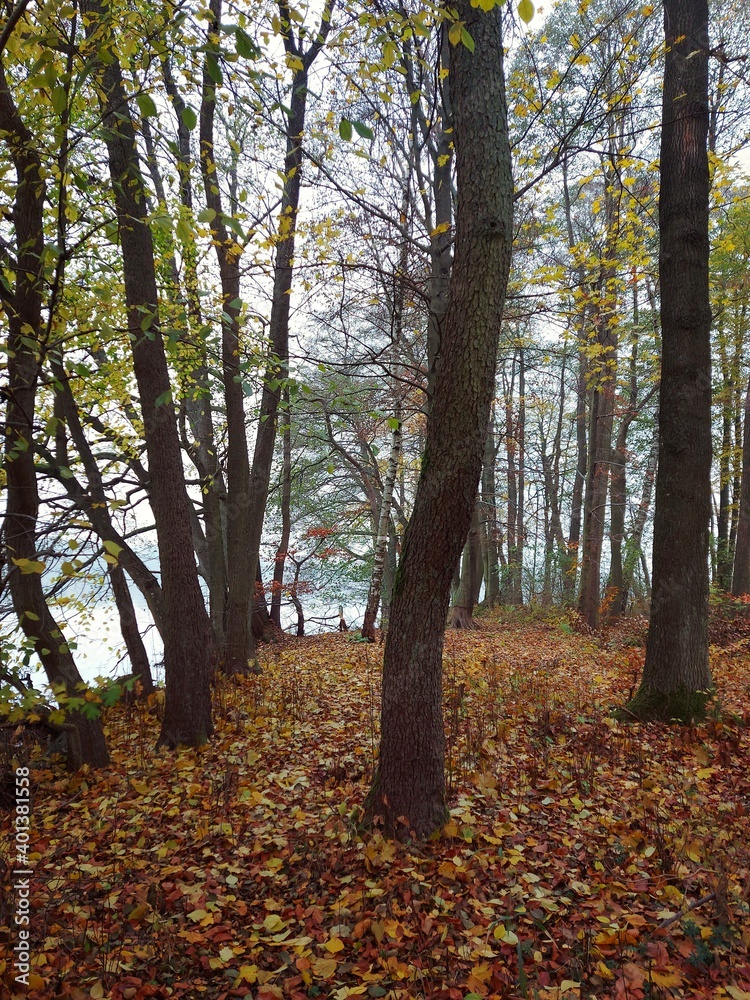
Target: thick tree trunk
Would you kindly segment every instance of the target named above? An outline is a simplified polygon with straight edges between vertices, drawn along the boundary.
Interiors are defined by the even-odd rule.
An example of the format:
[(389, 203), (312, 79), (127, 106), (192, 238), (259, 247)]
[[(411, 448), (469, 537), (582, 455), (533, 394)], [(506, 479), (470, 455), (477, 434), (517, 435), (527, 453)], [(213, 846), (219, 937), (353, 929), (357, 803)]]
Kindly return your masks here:
[[(69, 697), (80, 697), (82, 680), (60, 627), (53, 617), (44, 596), (36, 546), (39, 496), (34, 459), (34, 423), (41, 354), (45, 187), (41, 159), (34, 146), (34, 140), (15, 107), (0, 60), (0, 129), (18, 175), (13, 210), (18, 265), (13, 292), (2, 289), (3, 306), (8, 322), (8, 379), (4, 458), (6, 493), (4, 541), (10, 569), (8, 577), (12, 601), (22, 631), (31, 640), (51, 685), (62, 686)], [(90, 719), (77, 712), (67, 712), (67, 720), (77, 732), (75, 755), (69, 758), (71, 765), (107, 766), (109, 758), (100, 718)]]
[(445, 743), (442, 713), (442, 648), (452, 572), (461, 552), (474, 509), (494, 385), (498, 338), (510, 261), (513, 189), (507, 128), (500, 7), (485, 13), (471, 6), (470, 0), (458, 0), (454, 7), (475, 42), (475, 53), (460, 44), (452, 51), (451, 80), (458, 179), (456, 242), (449, 309), (445, 321), (433, 403), (427, 420), (426, 443), (413, 513), (405, 534), (385, 648), (379, 768), (366, 805), (369, 818), (381, 820), (388, 834), (425, 837), (441, 826), (446, 818), (444, 763)]
[(134, 369), (138, 387), (150, 473), (150, 498), (156, 526), (164, 602), (164, 656), (166, 687), (166, 704), (159, 745), (201, 745), (212, 733), (210, 680), (214, 654), (213, 638), (200, 587), (194, 558), (189, 499), (185, 487), (181, 451), (163, 340), (159, 324), (158, 301), (153, 245), (147, 218), (145, 190), (138, 155), (135, 132), (118, 59), (111, 48), (112, 26), (108, 7), (97, 0), (86, 0), (87, 34), (102, 56), (99, 75), (103, 109), (103, 123), (122, 249), (126, 303)]
[(711, 483), (711, 384), (708, 211), (709, 203), (707, 66), (709, 45), (707, 0), (664, 0), (666, 49), (661, 150), (661, 184), (659, 205), (662, 360), (659, 424), (659, 461), (656, 483), (651, 616), (642, 684), (628, 710), (641, 718), (690, 719), (702, 712), (712, 681), (709, 664), (707, 631), (709, 584), (708, 556)]

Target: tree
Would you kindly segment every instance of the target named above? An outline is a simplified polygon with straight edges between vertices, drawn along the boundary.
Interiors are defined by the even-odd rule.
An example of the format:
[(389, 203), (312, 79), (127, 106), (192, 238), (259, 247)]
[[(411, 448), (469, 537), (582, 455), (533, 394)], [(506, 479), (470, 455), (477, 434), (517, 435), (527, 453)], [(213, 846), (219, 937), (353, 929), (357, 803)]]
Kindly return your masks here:
[(661, 139), (661, 185), (659, 202), (662, 365), (659, 412), (659, 460), (656, 482), (651, 616), (642, 684), (627, 709), (641, 719), (690, 719), (703, 711), (712, 683), (709, 664), (707, 631), (709, 582), (708, 553), (710, 510), (711, 437), (711, 385), (708, 211), (709, 207), (708, 130), (708, 0), (665, 0), (664, 15), (666, 48)]
[(451, 62), (451, 88), (458, 185), (455, 255), (434, 395), (427, 424), (426, 441), (413, 513), (406, 531), (395, 584), (384, 661), (379, 765), (367, 803), (368, 818), (381, 820), (389, 834), (427, 836), (445, 822), (444, 735), (442, 713), (442, 650), (451, 579), (467, 534), (475, 504), (493, 392), (499, 332), (510, 264), (513, 188), (508, 137), (500, 8), (485, 13), (466, 0), (454, 4), (459, 27)]
[(164, 654), (166, 689), (165, 712), (159, 743), (169, 747), (204, 743), (212, 731), (210, 681), (213, 646), (210, 624), (198, 580), (193, 550), (189, 500), (186, 489), (170, 381), (160, 322), (153, 241), (147, 218), (146, 194), (130, 106), (126, 93), (121, 66), (111, 44), (111, 9), (97, 0), (87, 0), (85, 7), (89, 40), (101, 47), (98, 54), (104, 131), (122, 249), (128, 322), (134, 371), (138, 388), (151, 477), (150, 496), (156, 524), (164, 603)]
[[(35, 462), (34, 424), (41, 368), (40, 357), (47, 344), (42, 315), (44, 283), (44, 208), (46, 188), (40, 152), (12, 97), (2, 61), (0, 59), (0, 130), (15, 168), (17, 183), (14, 194), (13, 219), (15, 234), (15, 281), (12, 288), (3, 280), (0, 301), (8, 322), (8, 380), (4, 459), (7, 493), (4, 530), (5, 549), (10, 567), (9, 582), (14, 608), (20, 625), (41, 660), (51, 686), (62, 688), (69, 697), (80, 697), (82, 681), (68, 644), (44, 597), (41, 575), (46, 566), (37, 556), (37, 525), (40, 501)], [(77, 731), (77, 745), (70, 763), (106, 766), (109, 758), (100, 719), (73, 712), (68, 719)], [(3, 259), (8, 255), (3, 244)]]

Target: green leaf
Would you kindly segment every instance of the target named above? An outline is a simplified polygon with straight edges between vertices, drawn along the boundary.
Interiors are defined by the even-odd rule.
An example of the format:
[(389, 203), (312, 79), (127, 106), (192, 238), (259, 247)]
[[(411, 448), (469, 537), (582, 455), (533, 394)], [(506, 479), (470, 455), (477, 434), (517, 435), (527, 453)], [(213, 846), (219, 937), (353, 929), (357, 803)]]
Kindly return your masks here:
[(122, 546), (111, 540), (104, 540), (102, 544), (106, 551), (110, 553), (115, 557), (119, 555), (119, 553), (123, 551), (123, 546)]
[(190, 241), (192, 237), (192, 228), (186, 219), (182, 218), (177, 221), (176, 228), (176, 235), (181, 242), (186, 243)]
[(187, 104), (182, 110), (181, 115), (182, 120), (185, 126), (191, 131), (196, 127), (198, 119), (196, 111)]
[(345, 141), (351, 141), (353, 133), (352, 128), (352, 122), (348, 119), (342, 117), (339, 126), (339, 136)]
[(24, 611), (25, 617), (33, 621), (39, 621), (40, 617), (36, 613), (29, 611)]
[(153, 405), (158, 406), (164, 405), (172, 401), (172, 393), (171, 389), (158, 396)]
[(466, 28), (462, 26), (461, 31), (461, 40), (463, 44), (472, 54), (475, 50), (475, 44), (473, 39), (471, 35)]
[(257, 59), (259, 54), (258, 48), (246, 33), (245, 31), (238, 27), (235, 33), (235, 45), (237, 53), (240, 57), (253, 60)]
[(206, 54), (206, 69), (209, 76), (214, 83), (219, 86), (223, 85), (224, 80), (222, 71), (217, 58), (216, 54), (210, 52)]
[(22, 574), (26, 575), (34, 573), (43, 573), (46, 567), (45, 563), (37, 560), (31, 560), (26, 558), (12, 559), (13, 563), (18, 567)]
[(50, 97), (53, 108), (59, 114), (63, 113), (67, 105), (67, 94), (65, 88), (62, 86), (56, 86), (52, 91)]
[(517, 9), (518, 15), (526, 24), (530, 23), (534, 16), (535, 10), (532, 0), (520, 0)]
[(205, 208), (198, 214), (197, 218), (199, 222), (204, 223), (211, 223), (215, 219), (216, 215), (216, 211), (211, 208)]
[(374, 139), (374, 134), (373, 130), (363, 123), (359, 121), (352, 122), (354, 129), (360, 137), (371, 140)]
[(136, 101), (141, 114), (143, 118), (156, 117), (158, 113), (155, 103), (149, 94), (141, 93), (136, 96)]

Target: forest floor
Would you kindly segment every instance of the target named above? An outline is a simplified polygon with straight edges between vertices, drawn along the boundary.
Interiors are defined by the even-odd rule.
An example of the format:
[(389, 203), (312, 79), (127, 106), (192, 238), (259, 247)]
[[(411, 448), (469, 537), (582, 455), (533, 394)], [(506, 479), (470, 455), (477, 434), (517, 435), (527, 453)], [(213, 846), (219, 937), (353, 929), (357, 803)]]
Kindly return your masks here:
[[(39, 763), (33, 771), (31, 995), (41, 998), (304, 998), (590, 998), (625, 1000), (660, 997), (750, 999), (750, 629), (724, 628), (711, 654), (722, 714), (691, 728), (614, 722), (609, 709), (623, 704), (637, 683), (643, 660), (643, 622), (633, 620), (600, 634), (577, 634), (565, 618), (483, 617), (478, 630), (447, 635), (444, 686), (451, 820), (439, 837), (421, 846), (397, 844), (358, 829), (359, 810), (372, 776), (376, 750), (382, 649), (340, 634), (293, 641), (263, 651), (264, 674), (217, 689), (216, 736), (205, 749), (153, 754), (159, 721), (155, 714), (117, 706), (105, 718), (113, 761), (109, 771), (68, 775), (61, 765)], [(0, 982), (14, 990), (12, 908), (6, 869), (4, 902), (0, 910)], [(0, 856), (10, 863), (11, 817), (0, 816)]]

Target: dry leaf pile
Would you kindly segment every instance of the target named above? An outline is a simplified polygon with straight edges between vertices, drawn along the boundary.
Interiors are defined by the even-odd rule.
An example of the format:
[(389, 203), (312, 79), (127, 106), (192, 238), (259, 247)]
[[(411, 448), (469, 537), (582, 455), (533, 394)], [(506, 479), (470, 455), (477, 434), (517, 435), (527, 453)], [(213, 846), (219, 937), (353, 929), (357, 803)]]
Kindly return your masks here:
[[(376, 762), (381, 649), (337, 635), (290, 642), (265, 652), (264, 674), (217, 689), (216, 738), (202, 750), (153, 755), (159, 721), (145, 711), (117, 706), (106, 718), (113, 765), (106, 772), (70, 774), (41, 762), (33, 773), (32, 996), (132, 1000), (143, 998), (435, 998), (536, 998), (540, 1000), (750, 997), (750, 658), (744, 638), (712, 653), (722, 715), (691, 729), (614, 722), (609, 708), (625, 701), (640, 673), (644, 650), (623, 632), (583, 637), (557, 621), (503, 623), (485, 618), (479, 631), (448, 634), (445, 655), (445, 709), (451, 818), (441, 836), (424, 845), (395, 844), (359, 828), (360, 809)], [(6, 871), (0, 925), (0, 981), (13, 988), (11, 901)], [(6, 861), (10, 842), (9, 816), (3, 816), (0, 837)]]

